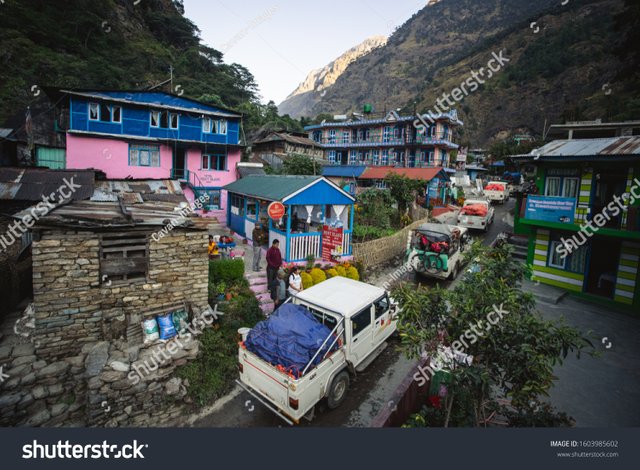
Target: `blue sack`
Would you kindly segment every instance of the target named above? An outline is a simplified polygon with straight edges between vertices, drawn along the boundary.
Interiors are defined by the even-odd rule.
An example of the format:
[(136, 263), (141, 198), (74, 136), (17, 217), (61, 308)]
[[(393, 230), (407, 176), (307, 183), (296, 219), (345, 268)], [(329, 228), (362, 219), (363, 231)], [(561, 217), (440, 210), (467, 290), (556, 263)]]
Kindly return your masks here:
[[(281, 366), (298, 377), (331, 333), (330, 329), (319, 322), (305, 307), (291, 304), (284, 304), (268, 319), (259, 323), (250, 331), (245, 342), (246, 349), (275, 366)], [(330, 339), (314, 360), (313, 365), (319, 365), (334, 339)], [(333, 350), (337, 350), (338, 346), (334, 343)]]
[(171, 314), (167, 314), (162, 316), (157, 316), (157, 320), (159, 329), (160, 337), (161, 340), (167, 340), (172, 338), (176, 336), (177, 334), (173, 321)]

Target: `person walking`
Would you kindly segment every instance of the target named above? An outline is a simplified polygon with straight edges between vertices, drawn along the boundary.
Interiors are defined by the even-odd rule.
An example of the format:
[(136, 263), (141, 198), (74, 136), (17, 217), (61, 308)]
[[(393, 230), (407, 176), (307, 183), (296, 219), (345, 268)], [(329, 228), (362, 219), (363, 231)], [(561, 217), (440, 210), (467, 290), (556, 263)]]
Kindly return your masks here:
[(252, 232), (253, 250), (253, 271), (257, 272), (261, 270), (260, 261), (261, 261), (263, 238), (263, 233), (262, 229), (261, 224), (257, 223), (254, 228)]
[(302, 282), (302, 279), (299, 273), (299, 268), (296, 266), (292, 268), (290, 277), (289, 278), (289, 295), (294, 296), (303, 291), (304, 289)]
[(278, 270), (282, 267), (282, 257), (279, 246), (280, 244), (278, 240), (274, 240), (271, 247), (267, 252), (266, 256), (267, 264), (267, 278), (268, 282), (267, 285), (270, 286), (276, 278)]
[(274, 302), (274, 312), (283, 304), (287, 297), (287, 293), (285, 280), (286, 274), (281, 268), (277, 273), (277, 277), (274, 281), (270, 287), (271, 294), (271, 298)]

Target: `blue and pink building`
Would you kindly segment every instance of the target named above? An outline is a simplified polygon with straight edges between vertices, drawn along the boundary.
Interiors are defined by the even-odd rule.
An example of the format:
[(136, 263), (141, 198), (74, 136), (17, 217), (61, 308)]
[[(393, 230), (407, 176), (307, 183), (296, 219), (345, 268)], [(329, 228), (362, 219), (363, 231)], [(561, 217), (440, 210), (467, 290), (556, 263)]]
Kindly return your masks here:
[(57, 105), (56, 131), (66, 133), (66, 149), (35, 148), (35, 159), (38, 166), (69, 169), (95, 169), (103, 171), (108, 179), (175, 179), (181, 181), (188, 199), (192, 202), (206, 193), (210, 196), (206, 214), (225, 220), (227, 195), (222, 188), (236, 180), (236, 167), (241, 159), (240, 131), (241, 115), (233, 111), (160, 91), (121, 91), (59, 90), (46, 92)]

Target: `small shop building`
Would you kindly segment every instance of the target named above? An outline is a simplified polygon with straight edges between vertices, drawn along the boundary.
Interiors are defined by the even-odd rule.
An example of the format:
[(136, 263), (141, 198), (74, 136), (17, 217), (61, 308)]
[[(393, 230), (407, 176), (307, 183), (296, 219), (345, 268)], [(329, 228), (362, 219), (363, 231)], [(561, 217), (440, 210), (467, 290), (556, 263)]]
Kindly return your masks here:
[[(252, 241), (252, 233), (257, 223), (268, 236), (269, 246), (275, 240), (279, 240), (284, 262), (303, 262), (310, 256), (327, 261), (338, 261), (347, 259), (352, 256), (352, 237), (355, 198), (323, 176), (269, 176), (249, 176), (224, 187), (228, 194), (227, 226), (235, 233)], [(269, 207), (279, 206), (284, 209), (280, 218), (272, 218), (269, 214)]]
[(581, 297), (629, 307), (636, 313), (640, 311), (640, 284), (638, 280), (640, 253), (640, 136), (594, 139), (556, 140), (528, 154), (510, 157), (521, 166), (533, 166), (535, 170), (535, 189), (533, 194), (518, 195), (515, 219), (515, 233), (529, 238), (528, 260), (537, 281), (565, 289)]

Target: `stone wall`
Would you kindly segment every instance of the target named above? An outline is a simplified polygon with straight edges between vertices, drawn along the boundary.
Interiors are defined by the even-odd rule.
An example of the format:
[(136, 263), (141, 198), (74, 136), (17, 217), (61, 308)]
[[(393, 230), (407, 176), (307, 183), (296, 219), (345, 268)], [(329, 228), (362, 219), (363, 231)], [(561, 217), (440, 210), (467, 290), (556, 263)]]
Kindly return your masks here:
[[(193, 332), (166, 342), (143, 344), (141, 325), (143, 318), (185, 304), (192, 320), (208, 306), (208, 276), (207, 233), (174, 230), (171, 235), (149, 245), (149, 276), (147, 281), (104, 284), (99, 279), (99, 243), (96, 233), (45, 231), (33, 246), (34, 296), (33, 332), (0, 341), (0, 364), (3, 374), (0, 378), (0, 426), (149, 426), (169, 423), (182, 413), (187, 401), (185, 383), (174, 375), (176, 369), (197, 357), (200, 344), (196, 337), (211, 323), (201, 322)], [(21, 324), (30, 324), (28, 317)]]
[(367, 242), (353, 244), (353, 255), (355, 260), (363, 264), (365, 268), (372, 268), (387, 262), (398, 256), (403, 256), (406, 250), (408, 236), (410, 231), (429, 221), (428, 216), (411, 224), (395, 234), (391, 236), (378, 239)]
[(126, 335), (127, 329), (141, 323), (144, 312), (171, 308), (185, 301), (203, 309), (208, 303), (208, 268), (207, 247), (208, 241), (206, 232), (173, 231), (171, 235), (156, 241), (149, 239), (149, 281), (111, 282), (100, 282), (99, 238), (92, 232), (70, 232), (48, 231), (43, 233), (40, 240), (33, 242), (33, 282), (36, 332), (35, 337), (40, 344), (38, 352), (41, 356), (50, 358), (65, 357), (78, 353), (85, 344), (103, 340), (117, 339)]

